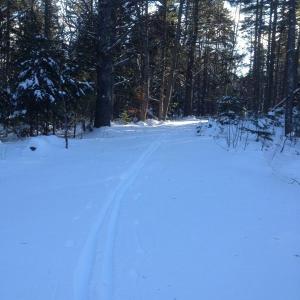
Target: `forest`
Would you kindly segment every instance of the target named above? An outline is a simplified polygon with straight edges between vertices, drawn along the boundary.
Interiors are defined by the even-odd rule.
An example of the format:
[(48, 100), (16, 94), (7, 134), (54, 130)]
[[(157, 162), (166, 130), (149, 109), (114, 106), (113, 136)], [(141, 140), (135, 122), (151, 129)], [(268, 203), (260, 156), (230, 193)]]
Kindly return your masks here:
[(1, 0), (0, 13), (0, 122), (3, 136), (13, 133), (21, 136), (47, 135), (58, 130), (72, 131), (76, 124), (82, 124), (83, 130), (108, 126), (116, 119), (126, 122), (150, 119), (164, 120), (190, 116), (218, 116), (223, 104), (236, 115), (257, 118), (276, 112), (285, 117), (285, 135), (300, 135), (299, 107), (300, 9), (296, 0), (180, 0), (163, 0), (159, 1), (143, 0)]
[(0, 300), (300, 300), (300, 0), (0, 0)]

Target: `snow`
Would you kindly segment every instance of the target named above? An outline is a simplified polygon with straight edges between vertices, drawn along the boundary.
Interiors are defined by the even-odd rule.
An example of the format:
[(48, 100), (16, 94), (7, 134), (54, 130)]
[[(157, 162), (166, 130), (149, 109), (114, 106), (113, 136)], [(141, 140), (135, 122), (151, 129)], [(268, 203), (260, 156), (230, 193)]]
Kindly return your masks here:
[(288, 183), (293, 184), (298, 184), (300, 187), (300, 145), (299, 141), (295, 144), (289, 141), (283, 141), (282, 138), (277, 140), (277, 143), (273, 146), (272, 151), (266, 152), (265, 155), (268, 162), (273, 171), (274, 175), (279, 177)]
[(35, 90), (34, 93), (34, 95), (37, 99), (42, 100), (43, 98), (43, 92), (40, 90)]
[(260, 151), (258, 147), (247, 147), (245, 151), (228, 151), (204, 130), (201, 136), (196, 135), (197, 118), (163, 123), (154, 121), (127, 125), (114, 124), (112, 128), (103, 128), (86, 135), (83, 139), (71, 140), (69, 150), (64, 150), (64, 140), (57, 137), (38, 137), (15, 142), (0, 144), (0, 192), (0, 299), (9, 300), (74, 300), (164, 300), (168, 299), (245, 300), (299, 300), (300, 290), (300, 185), (286, 178), (300, 178), (300, 156), (290, 151)]
[(35, 86), (36, 82), (32, 79), (27, 79), (24, 81), (19, 83), (19, 88), (23, 89), (24, 90), (28, 89), (29, 88), (33, 88), (31, 87)]

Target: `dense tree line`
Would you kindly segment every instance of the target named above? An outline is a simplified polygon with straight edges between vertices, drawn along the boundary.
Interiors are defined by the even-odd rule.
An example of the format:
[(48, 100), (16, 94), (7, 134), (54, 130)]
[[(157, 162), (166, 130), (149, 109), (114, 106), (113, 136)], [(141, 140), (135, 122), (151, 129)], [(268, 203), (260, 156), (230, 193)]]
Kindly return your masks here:
[[(144, 120), (149, 117), (163, 120), (174, 116), (203, 115), (215, 115), (219, 99), (243, 99), (247, 111), (253, 115), (266, 114), (276, 106), (285, 108), (286, 134), (299, 131), (299, 71), (300, 36), (299, 23), (299, 8), (294, 0), (240, 0), (231, 2), (246, 18), (241, 22), (232, 16), (222, 0), (60, 0), (2, 0), (0, 7), (0, 123), (9, 130), (14, 130), (23, 135), (47, 134), (62, 128), (67, 132), (71, 125), (87, 122), (96, 127), (109, 126), (112, 119), (121, 118), (128, 120)], [(238, 36), (242, 33), (249, 42), (249, 72), (242, 76), (238, 71), (244, 59), (238, 50)]]
[(285, 109), (285, 133), (288, 134), (295, 132), (299, 135), (299, 79), (299, 63), (300, 31), (299, 27), (300, 7), (295, 0), (245, 0), (235, 2), (237, 3), (246, 17), (242, 24), (242, 28), (249, 41), (249, 50), (251, 57), (249, 74), (243, 79), (243, 96), (247, 98), (248, 106), (255, 114), (268, 113), (272, 108), (281, 107)]

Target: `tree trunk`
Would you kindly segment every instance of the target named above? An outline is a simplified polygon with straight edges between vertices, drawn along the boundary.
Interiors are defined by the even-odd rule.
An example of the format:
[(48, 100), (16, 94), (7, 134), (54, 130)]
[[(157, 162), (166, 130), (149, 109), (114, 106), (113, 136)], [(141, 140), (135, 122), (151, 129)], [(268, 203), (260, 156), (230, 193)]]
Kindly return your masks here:
[(96, 72), (97, 76), (96, 87), (97, 94), (95, 118), (94, 127), (99, 128), (103, 126), (111, 126), (112, 104), (112, 97), (113, 69), (112, 52), (110, 48), (112, 45), (112, 28), (113, 24), (112, 19), (113, 1), (109, 0), (98, 0), (98, 19), (97, 42), (97, 59)]
[(295, 80), (295, 55), (296, 51), (295, 47), (296, 29), (296, 4), (295, 0), (289, 0), (289, 18), (288, 31), (287, 54), (287, 96), (285, 116), (285, 135), (291, 134), (293, 130), (293, 102), (294, 98)]
[(47, 40), (51, 40), (51, 33), (52, 13), (52, 5), (51, 0), (44, 0), (44, 34)]
[(259, 111), (260, 104), (261, 98), (261, 56), (262, 56), (261, 49), (262, 26), (263, 10), (263, 0), (257, 0), (256, 5), (256, 11), (255, 32), (254, 53), (253, 73), (254, 77), (254, 89), (253, 110), (256, 115)]
[(163, 118), (164, 107), (165, 101), (165, 94), (166, 74), (166, 57), (167, 37), (167, 0), (163, 0), (162, 3), (163, 10), (162, 23), (163, 27), (162, 46), (161, 61), (162, 65), (161, 70), (161, 77), (160, 96), (159, 109), (158, 116), (159, 120), (162, 120)]
[(181, 30), (181, 22), (183, 11), (183, 7), (185, 0), (180, 0), (178, 13), (176, 30), (175, 39), (174, 45), (171, 50), (171, 61), (170, 74), (168, 79), (166, 91), (166, 95), (164, 99), (165, 101), (163, 108), (163, 119), (166, 119), (171, 101), (175, 79), (175, 75), (177, 67), (178, 61), (178, 52), (180, 44)]
[(196, 44), (198, 36), (198, 28), (199, 6), (199, 0), (195, 0), (193, 8), (193, 21), (192, 30), (190, 38), (190, 44), (188, 58), (188, 63), (186, 73), (185, 87), (186, 85), (185, 94), (185, 100), (184, 115), (187, 116), (192, 114), (193, 110), (193, 79), (194, 81), (193, 74), (193, 69), (195, 60), (195, 56)]
[(208, 58), (209, 52), (208, 47), (205, 47), (204, 53), (203, 70), (202, 87), (201, 98), (202, 106), (202, 114), (204, 114), (206, 112), (205, 101), (207, 95), (208, 87), (208, 70), (209, 56)]
[(11, 51), (11, 9), (12, 3), (11, 5), (11, 0), (6, 0), (6, 25), (5, 44), (5, 77), (6, 83), (8, 83), (10, 71), (10, 67)]
[(146, 120), (149, 105), (150, 83), (150, 65), (149, 44), (149, 11), (148, 13), (149, 7), (149, 0), (145, 0), (145, 12), (144, 33), (144, 37), (143, 58), (143, 97), (142, 102), (140, 119), (143, 121)]
[(275, 63), (276, 41), (277, 24), (278, 16), (278, 0), (272, 0), (271, 17), (273, 13), (273, 20), (272, 22), (270, 18), (270, 42), (269, 53), (267, 71), (267, 83), (266, 96), (264, 106), (264, 112), (267, 113), (270, 108), (272, 102), (273, 104), (274, 102), (274, 69)]
[(298, 67), (299, 69), (300, 52), (300, 30), (299, 28), (298, 35), (298, 39), (297, 48), (295, 56), (295, 86), (297, 89), (298, 85), (299, 77), (299, 72)]

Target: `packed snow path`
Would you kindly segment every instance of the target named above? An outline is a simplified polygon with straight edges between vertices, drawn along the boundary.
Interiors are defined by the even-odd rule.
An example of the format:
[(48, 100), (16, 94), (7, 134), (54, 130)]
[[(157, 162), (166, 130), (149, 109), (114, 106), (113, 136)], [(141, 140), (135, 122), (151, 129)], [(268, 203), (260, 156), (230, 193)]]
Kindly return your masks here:
[[(195, 136), (195, 121), (168, 123), (158, 126), (119, 126), (94, 132), (83, 139), (72, 141), (69, 151), (64, 150), (62, 140), (54, 137), (41, 137), (25, 141), (1, 145), (0, 174), (0, 299), (7, 300), (176, 300), (204, 299), (212, 300), (300, 300), (300, 187), (292, 184), (275, 174), (261, 151), (226, 151), (211, 138)], [(38, 150), (31, 152), (29, 146), (36, 146)]]

